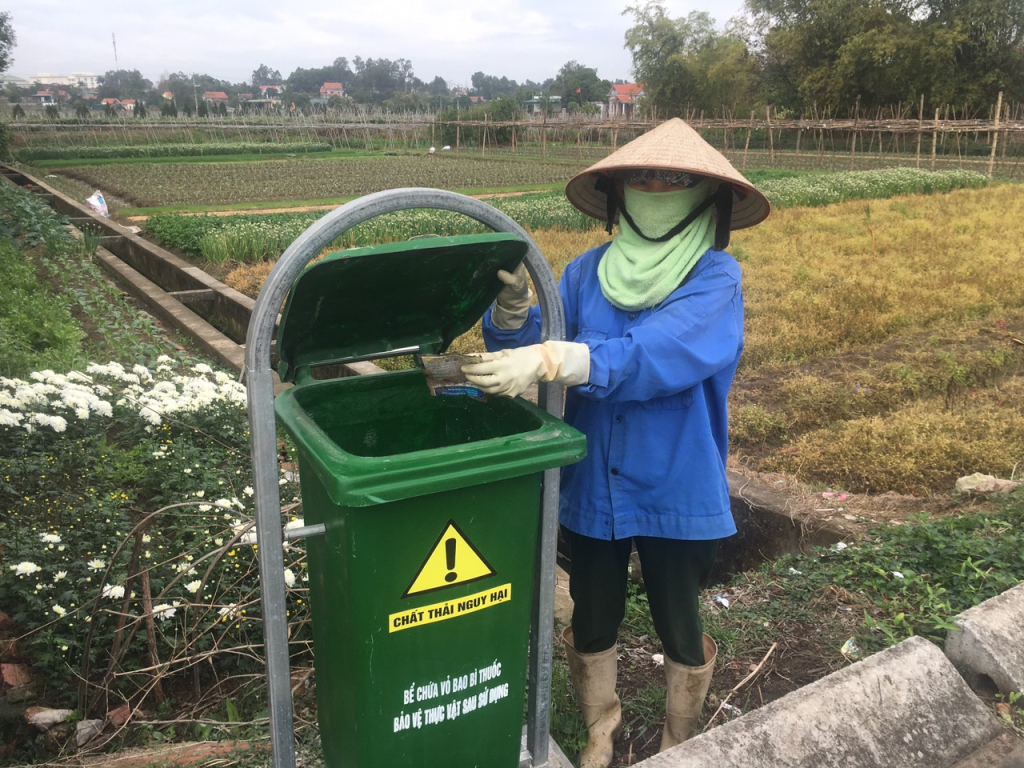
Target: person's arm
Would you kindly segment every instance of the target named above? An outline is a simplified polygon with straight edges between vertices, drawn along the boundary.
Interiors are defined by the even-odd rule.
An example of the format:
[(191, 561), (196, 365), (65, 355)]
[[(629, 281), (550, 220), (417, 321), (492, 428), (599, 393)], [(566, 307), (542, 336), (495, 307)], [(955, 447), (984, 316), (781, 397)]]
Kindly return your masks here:
[(632, 328), (623, 337), (603, 340), (583, 339), (591, 351), (588, 382), (576, 390), (584, 398), (628, 401), (644, 401), (676, 394), (690, 388), (734, 363), (742, 347), (743, 339), (742, 295), (738, 275), (728, 270), (715, 270), (678, 291), (644, 322)]
[[(462, 367), (467, 380), (487, 393), (512, 397), (519, 395), (535, 382), (554, 382), (569, 386), (585, 385), (589, 374), (589, 348), (583, 343), (549, 340), (539, 344), (541, 317), (539, 307), (531, 307), (523, 325), (518, 328), (501, 328), (510, 314), (497, 306), (485, 315), (483, 322), (484, 337), (488, 352), (481, 356), (480, 362)], [(573, 287), (578, 284), (578, 270), (570, 265), (559, 284), (559, 290), (565, 311), (568, 337), (575, 337), (576, 293)]]

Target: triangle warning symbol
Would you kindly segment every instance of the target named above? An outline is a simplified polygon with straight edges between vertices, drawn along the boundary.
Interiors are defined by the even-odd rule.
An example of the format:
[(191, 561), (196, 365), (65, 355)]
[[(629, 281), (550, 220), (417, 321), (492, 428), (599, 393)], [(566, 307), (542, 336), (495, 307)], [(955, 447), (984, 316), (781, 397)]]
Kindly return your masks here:
[(495, 571), (491, 567), (453, 521), (449, 520), (413, 580), (402, 597), (404, 598), (478, 580), (493, 575)]

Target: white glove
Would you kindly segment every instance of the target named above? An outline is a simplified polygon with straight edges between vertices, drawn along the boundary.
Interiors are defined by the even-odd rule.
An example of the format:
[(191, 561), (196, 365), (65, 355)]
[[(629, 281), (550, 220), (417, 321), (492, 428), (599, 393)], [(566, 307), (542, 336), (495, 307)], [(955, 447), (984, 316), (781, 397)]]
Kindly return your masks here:
[(525, 265), (521, 262), (514, 272), (499, 270), (496, 275), (505, 285), (498, 294), (491, 316), (493, 325), (502, 330), (517, 330), (523, 326), (527, 319), (531, 302), (532, 293), (529, 287)]
[(515, 397), (525, 392), (530, 385), (539, 381), (560, 383), (569, 387), (588, 383), (590, 368), (590, 351), (588, 346), (582, 343), (559, 341), (547, 341), (542, 344), (503, 350), (493, 353), (482, 353), (480, 362), (461, 367), (469, 382), (488, 394)]

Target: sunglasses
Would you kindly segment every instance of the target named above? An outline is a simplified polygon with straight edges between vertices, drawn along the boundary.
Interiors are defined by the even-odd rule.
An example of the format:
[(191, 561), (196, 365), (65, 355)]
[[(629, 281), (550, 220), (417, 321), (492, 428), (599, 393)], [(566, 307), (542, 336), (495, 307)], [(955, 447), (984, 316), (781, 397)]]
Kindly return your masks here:
[(641, 169), (623, 174), (622, 178), (625, 183), (641, 187), (652, 181), (661, 181), (671, 185), (689, 189), (695, 187), (704, 181), (705, 177), (685, 172), (659, 169)]

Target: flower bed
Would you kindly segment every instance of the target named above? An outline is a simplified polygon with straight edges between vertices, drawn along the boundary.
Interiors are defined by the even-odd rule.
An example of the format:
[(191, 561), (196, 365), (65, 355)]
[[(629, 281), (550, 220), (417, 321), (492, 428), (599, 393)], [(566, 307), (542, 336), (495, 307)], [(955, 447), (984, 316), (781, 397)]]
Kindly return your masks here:
[[(75, 706), (83, 694), (87, 711), (122, 698), (136, 701), (176, 680), (193, 680), (200, 699), (233, 675), (262, 677), (255, 535), (249, 509), (252, 495), (244, 389), (236, 380), (201, 363), (188, 368), (164, 355), (154, 367), (92, 364), (80, 373), (35, 372), (28, 380), (0, 378), (0, 497), (4, 546), (0, 553), (0, 603), (22, 631), (21, 644), (48, 691), (48, 703)], [(288, 548), (287, 567), (293, 643), (307, 641), (302, 549)], [(194, 680), (181, 674), (195, 666)]]

